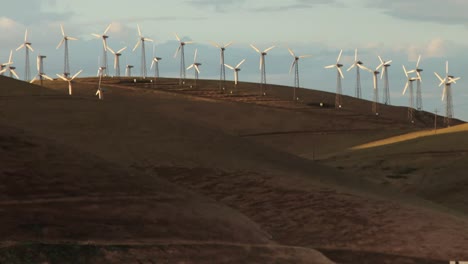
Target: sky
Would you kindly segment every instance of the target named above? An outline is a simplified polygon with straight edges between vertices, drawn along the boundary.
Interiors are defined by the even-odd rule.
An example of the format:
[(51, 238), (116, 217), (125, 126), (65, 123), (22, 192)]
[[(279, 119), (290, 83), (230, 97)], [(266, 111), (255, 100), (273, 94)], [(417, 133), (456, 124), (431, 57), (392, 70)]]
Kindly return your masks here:
[[(293, 59), (286, 48), (290, 48), (298, 55), (312, 55), (300, 61), (301, 87), (332, 92), (336, 90), (336, 72), (323, 67), (335, 63), (338, 53), (343, 49), (342, 62), (344, 66), (343, 94), (354, 95), (356, 79), (354, 71), (345, 72), (354, 60), (354, 50), (358, 48), (359, 58), (366, 67), (374, 69), (379, 63), (377, 56), (382, 56), (384, 60), (393, 60), (389, 73), (392, 105), (408, 105), (409, 96), (401, 94), (407, 80), (401, 67), (414, 68), (418, 55), (422, 56), (420, 68), (422, 68), (423, 109), (432, 112), (444, 113), (444, 105), (441, 99), (442, 92), (434, 72), (445, 75), (445, 62), (449, 61), (449, 74), (463, 78), (452, 86), (455, 117), (468, 121), (468, 76), (464, 74), (467, 64), (466, 58), (468, 22), (465, 17), (468, 12), (468, 1), (460, 0), (395, 0), (391, 1), (379, 0), (179, 0), (166, 1), (154, 0), (130, 1), (126, 0), (17, 0), (3, 3), (0, 12), (0, 62), (7, 62), (10, 50), (14, 50), (23, 42), (26, 28), (34, 51), (31, 55), (31, 72), (36, 75), (35, 56), (46, 55), (44, 72), (52, 77), (63, 72), (63, 48), (55, 49), (61, 39), (60, 24), (64, 26), (66, 34), (79, 39), (70, 43), (70, 66), (72, 74), (83, 68), (82, 76), (95, 75), (98, 67), (98, 58), (102, 56), (102, 42), (90, 33), (101, 34), (110, 23), (108, 45), (115, 50), (128, 46), (121, 58), (121, 64), (135, 64), (133, 74), (140, 74), (141, 49), (131, 52), (138, 39), (137, 24), (141, 27), (143, 35), (154, 40), (154, 45), (148, 41), (146, 48), (148, 73), (153, 74), (149, 68), (153, 55), (164, 58), (160, 63), (160, 75), (164, 77), (178, 77), (180, 60), (173, 57), (179, 42), (174, 37), (175, 32), (184, 40), (191, 40), (195, 43), (186, 46), (186, 63), (188, 67), (193, 61), (194, 50), (198, 48), (198, 61), (202, 63), (200, 78), (219, 79), (219, 51), (209, 43), (235, 43), (226, 50), (226, 63), (234, 65), (245, 58), (239, 78), (243, 81), (260, 82), (259, 56), (248, 44), (253, 44), (262, 49), (275, 45), (266, 57), (267, 81), (274, 84), (293, 85), (295, 77), (288, 72)], [(371, 100), (373, 93), (372, 74), (362, 71), (361, 76), (363, 98)], [(21, 50), (13, 53), (13, 60), (21, 79), (24, 75), (25, 51)], [(231, 81), (234, 75), (228, 69), (227, 76)], [(113, 58), (109, 52), (109, 66), (113, 64)], [(187, 71), (187, 78), (193, 77), (193, 71)]]

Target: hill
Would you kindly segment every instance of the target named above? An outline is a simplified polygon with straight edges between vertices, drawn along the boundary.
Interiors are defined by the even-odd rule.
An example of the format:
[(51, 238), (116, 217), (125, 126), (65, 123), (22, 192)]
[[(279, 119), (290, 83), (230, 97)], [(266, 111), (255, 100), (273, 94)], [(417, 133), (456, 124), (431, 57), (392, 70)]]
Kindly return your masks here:
[[(99, 221), (93, 220), (102, 227), (112, 226), (108, 219), (123, 221), (118, 228), (113, 229), (117, 237), (109, 237), (104, 253), (114, 245), (126, 248), (117, 255), (123, 258), (140, 251), (143, 244), (131, 244), (136, 241), (154, 240), (152, 246), (144, 247), (148, 255), (160, 253), (162, 257), (172, 256), (192, 259), (193, 251), (208, 258), (224, 250), (231, 250), (224, 262), (238, 263), (234, 257), (251, 256), (251, 262), (260, 263), (286, 255), (291, 263), (310, 262), (311, 258), (326, 262), (314, 249), (318, 250), (337, 263), (427, 263), (466, 258), (465, 244), (468, 225), (464, 216), (454, 214), (437, 205), (409, 194), (402, 194), (392, 189), (359, 177), (362, 171), (344, 171), (304, 158), (314, 151), (309, 146), (319, 146), (319, 158), (355, 145), (429, 127), (429, 122), (407, 123), (404, 108), (388, 107), (388, 117), (365, 114), (369, 102), (347, 98), (356, 108), (332, 109), (313, 105), (314, 98), (334, 98), (331, 94), (314, 91), (302, 91), (304, 100), (296, 104), (281, 97), (283, 87), (272, 86), (267, 98), (256, 96), (256, 84), (242, 84), (245, 91), (234, 96), (218, 93), (215, 82), (199, 82), (203, 89), (179, 87), (170, 79), (161, 80), (156, 88), (146, 81), (106, 79), (104, 83), (106, 88), (105, 100), (99, 101), (92, 96), (96, 88), (96, 80), (84, 78), (75, 83), (75, 96), (66, 96), (66, 82), (51, 82), (41, 96), (8, 96), (2, 99), (0, 125), (14, 128), (8, 135), (24, 133), (24, 140), (60, 147), (56, 154), (44, 159), (52, 163), (46, 167), (63, 171), (59, 175), (71, 174), (73, 180), (64, 178), (66, 182), (76, 182), (77, 177), (93, 183), (92, 179), (102, 179), (93, 191), (106, 192), (114, 184), (122, 191), (143, 189), (134, 206), (145, 204), (147, 193), (180, 196), (178, 202), (165, 202), (182, 220), (166, 219), (168, 226), (154, 227), (147, 233), (143, 231), (154, 224), (150, 216), (138, 219), (149, 207), (133, 211), (132, 217), (120, 219), (127, 210), (115, 208), (132, 203), (124, 196), (118, 203), (108, 204), (108, 210), (100, 210)], [(92, 250), (100, 245), (99, 241), (90, 240), (65, 232), (62, 238), (73, 245), (90, 245)], [(180, 241), (199, 241), (178, 247), (174, 241), (156, 240), (162, 227)], [(63, 206), (70, 209), (70, 215), (82, 216), (62, 192)], [(79, 176), (73, 175), (67, 164), (72, 161)], [(56, 216), (64, 223), (73, 222), (65, 215)], [(37, 87), (17, 84), (36, 93)], [(51, 220), (38, 213), (47, 227)], [(53, 211), (53, 202), (40, 210)], [(53, 164), (63, 156), (71, 161)], [(24, 210), (30, 212), (40, 208), (32, 205)], [(16, 155), (10, 163), (21, 161), (21, 155)], [(45, 169), (43, 179), (53, 175)], [(131, 233), (136, 222), (142, 227)], [(121, 239), (130, 233), (131, 241)], [(104, 170), (93, 172), (95, 166)], [(214, 233), (218, 243), (213, 246)], [(41, 154), (45, 150), (30, 151)], [(23, 168), (28, 165), (14, 165)], [(33, 184), (26, 180), (26, 186)]]

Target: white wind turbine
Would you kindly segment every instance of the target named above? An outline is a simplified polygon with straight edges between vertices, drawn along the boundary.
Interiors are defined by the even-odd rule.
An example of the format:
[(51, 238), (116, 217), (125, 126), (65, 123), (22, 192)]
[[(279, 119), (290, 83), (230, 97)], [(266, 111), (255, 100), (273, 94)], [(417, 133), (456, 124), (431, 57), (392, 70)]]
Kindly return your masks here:
[(57, 48), (58, 50), (63, 44), (64, 46), (64, 70), (63, 75), (67, 77), (70, 76), (70, 71), (69, 54), (69, 50), (68, 41), (71, 40), (77, 40), (77, 38), (71, 37), (66, 35), (62, 24), (61, 26), (60, 24), (62, 36), (62, 39), (58, 45)]
[(419, 55), (416, 65), (415, 69), (408, 71), (408, 73), (416, 73), (418, 78), (417, 82), (416, 99), (416, 109), (420, 111), (421, 111), (423, 106), (422, 101), (422, 81), (421, 72), (424, 70), (420, 68), (419, 67), (421, 59), (421, 55)]
[(8, 70), (8, 66), (12, 64), (13, 63), (12, 60), (12, 50), (10, 53), (10, 57), (8, 62), (4, 63), (3, 62), (0, 66), (0, 74), (2, 77), (7, 70)]
[(212, 42), (212, 45), (217, 48), (220, 49), (220, 76), (219, 89), (222, 91), (226, 90), (225, 89), (224, 84), (226, 80), (225, 62), (225, 52), (226, 48), (230, 46), (234, 42), (230, 42), (224, 45), (223, 44), (219, 44)]
[(341, 50), (337, 58), (336, 63), (328, 66), (325, 66), (325, 68), (330, 69), (335, 68), (337, 71), (337, 75), (336, 79), (337, 83), (335, 99), (335, 108), (341, 108), (342, 106), (342, 79), (344, 79), (344, 76), (342, 70), (343, 64), (340, 63), (341, 55), (342, 57), (343, 50)]
[(262, 95), (266, 95), (266, 87), (265, 87), (267, 83), (266, 79), (266, 75), (265, 58), (269, 51), (276, 47), (274, 46), (272, 46), (262, 51), (260, 51), (257, 47), (252, 44), (249, 45), (256, 51), (256, 52), (260, 54), (260, 65), (259, 67), (261, 74), (260, 86)]
[(103, 88), (101, 86), (102, 79), (104, 70), (106, 70), (102, 67), (99, 67), (98, 72), (99, 78), (98, 89), (95, 95), (98, 96), (99, 100), (103, 100)]
[[(237, 92), (237, 88), (239, 79), (239, 71), (241, 71), (240, 66), (244, 63), (246, 59), (244, 59), (235, 66), (237, 67), (233, 67), (227, 64), (225, 64), (225, 66), (232, 70), (233, 70), (234, 74), (234, 85)], [(232, 94), (233, 92), (231, 89), (230, 93)]]
[(131, 77), (132, 75), (132, 69), (135, 67), (132, 65), (126, 65), (126, 75), (127, 77)]
[(382, 69), (381, 79), (384, 78), (384, 84), (383, 99), (383, 103), (386, 105), (390, 105), (390, 91), (389, 84), (388, 69), (391, 65), (392, 61), (393, 60), (385, 61), (379, 56), (378, 57), (381, 63), (377, 68), (376, 70), (378, 70)]
[(30, 67), (30, 58), (29, 54), (30, 50), (32, 52), (34, 51), (31, 45), (32, 43), (28, 41), (28, 30), (26, 29), (25, 33), (24, 42), (15, 50), (18, 51), (23, 48), (25, 49), (25, 72), (24, 79), (25, 81), (29, 81), (31, 76)]
[(454, 115), (454, 113), (452, 95), (451, 85), (462, 78), (458, 77), (454, 77), (453, 75), (449, 75), (449, 70), (448, 61), (446, 61), (446, 75), (444, 79), (442, 79), (440, 75), (435, 72), (434, 73), (440, 81), (439, 87), (440, 86), (444, 85), (442, 96), (442, 100), (445, 101), (446, 107), (446, 113), (444, 121), (447, 126), (450, 126), (450, 122)]
[(1, 69), (0, 73), (2, 76), (4, 72), (9, 71), (9, 77), (12, 78), (13, 78), (14, 75), (18, 80), (19, 78), (15, 70), (17, 68), (11, 65), (13, 65), (13, 50), (11, 50), (10, 53), (9, 60), (8, 62), (3, 64), (4, 66), (2, 70)]
[(108, 68), (107, 53), (108, 44), (107, 46), (107, 40), (109, 37), (110, 36), (106, 35), (110, 28), (111, 28), (112, 24), (109, 24), (107, 28), (105, 30), (102, 35), (96, 34), (97, 33), (90, 34), (98, 38), (102, 39), (103, 45), (103, 65), (100, 65), (105, 68), (104, 72), (104, 76), (106, 76), (108, 75), (107, 70)]
[(409, 88), (409, 95), (408, 114), (408, 118), (413, 124), (414, 122), (414, 99), (413, 82), (417, 80), (419, 78), (409, 76), (409, 74), (410, 72), (406, 70), (406, 68), (403, 64), (403, 68), (407, 81), (405, 87), (402, 93), (404, 95)]
[(177, 40), (179, 43), (179, 45), (175, 53), (174, 57), (175, 59), (180, 52), (180, 60), (181, 58), (180, 65), (180, 72), (179, 85), (181, 85), (185, 84), (186, 75), (185, 60), (185, 45), (194, 43), (192, 42), (194, 41), (182, 41), (176, 33), (175, 32), (175, 36)]
[(142, 35), (141, 30), (138, 24), (137, 23), (138, 32), (139, 36), (138, 41), (135, 46), (133, 50), (134, 52), (141, 44), (142, 49), (141, 58), (141, 65), (142, 77), (146, 79), (147, 73), (146, 60), (146, 56), (145, 41), (153, 42), (153, 40), (149, 38), (146, 38)]
[(159, 62), (163, 59), (160, 57), (153, 57), (152, 63), (151, 66), (151, 70), (154, 66), (155, 70), (154, 75), (155, 78), (159, 78)]
[(377, 107), (378, 107), (379, 100), (378, 83), (378, 75), (381, 73), (377, 70), (381, 67), (380, 65), (373, 71), (369, 69), (368, 70), (369, 72), (373, 74), (373, 85), (374, 95), (373, 99), (372, 110), (375, 115), (379, 115)]
[(293, 61), (290, 68), (290, 75), (294, 67), (294, 82), (293, 95), (293, 99), (294, 101), (298, 100), (298, 97), (296, 95), (296, 88), (300, 88), (299, 69), (299, 60), (302, 58), (307, 58), (312, 56), (310, 55), (308, 55), (296, 56), (294, 52), (289, 48), (287, 49), (293, 58)]
[(355, 49), (355, 59), (353, 63), (348, 69), (347, 71), (349, 71), (355, 67), (356, 69), (356, 90), (355, 94), (357, 98), (362, 98), (361, 86), (360, 73), (360, 69), (369, 70), (369, 69), (364, 66), (362, 60), (361, 62), (358, 58), (358, 49)]
[(199, 68), (202, 64), (198, 62), (197, 61), (197, 55), (198, 49), (196, 49), (194, 55), (194, 62), (186, 69), (188, 70), (192, 68), (194, 68), (194, 74), (195, 86), (197, 85), (197, 81), (199, 78), (200, 70)]
[(47, 76), (44, 72), (44, 64), (43, 60), (47, 57), (43, 55), (39, 55), (38, 57), (37, 55), (37, 68), (38, 74), (29, 82), (32, 83), (36, 80), (36, 79), (38, 76), (41, 83), (41, 86), (44, 84), (42, 83), (44, 78), (49, 80), (53, 80), (51, 77)]
[(64, 75), (56, 74), (60, 79), (61, 79), (68, 82), (69, 88), (68, 86), (69, 90), (68, 88), (69, 95), (72, 95), (72, 84), (73, 80), (84, 70), (81, 70), (78, 72), (70, 78), (68, 77), (62, 76)]
[(111, 48), (109, 47), (106, 48), (110, 50), (109, 51), (114, 55), (114, 67), (115, 73), (114, 73), (116, 77), (120, 77), (121, 73), (120, 64), (120, 58), (122, 54), (122, 52), (128, 47), (125, 47), (121, 49), (116, 52)]

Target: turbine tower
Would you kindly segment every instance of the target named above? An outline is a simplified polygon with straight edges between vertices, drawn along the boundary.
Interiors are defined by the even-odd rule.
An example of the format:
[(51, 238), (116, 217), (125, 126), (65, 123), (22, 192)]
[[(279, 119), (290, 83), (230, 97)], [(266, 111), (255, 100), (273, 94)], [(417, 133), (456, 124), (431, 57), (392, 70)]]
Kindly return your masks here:
[[(234, 74), (234, 86), (236, 91), (238, 91), (237, 89), (238, 85), (239, 75), (239, 71), (241, 71), (240, 66), (244, 63), (246, 59), (244, 59), (235, 66), (237, 67), (233, 67), (227, 64), (225, 64), (225, 66), (232, 70), (233, 70)], [(231, 89), (230, 93), (232, 94), (233, 92)]]
[(175, 59), (180, 52), (180, 72), (179, 85), (184, 85), (185, 83), (186, 76), (185, 57), (185, 45), (193, 43), (193, 41), (182, 41), (176, 33), (175, 36), (177, 40), (179, 43), (179, 45), (174, 56)]
[(115, 73), (113, 74), (117, 77), (120, 77), (121, 75), (120, 62), (120, 58), (122, 54), (122, 52), (128, 47), (125, 47), (121, 49), (116, 52), (111, 48), (109, 47), (106, 48), (110, 50), (109, 51), (114, 55), (114, 67)]
[(353, 64), (349, 67), (347, 71), (349, 71), (353, 68), (355, 67), (356, 69), (356, 89), (355, 94), (356, 98), (362, 98), (361, 86), (360, 73), (360, 69), (368, 69), (363, 66), (363, 62), (358, 59), (358, 49), (355, 49), (355, 60)]
[(194, 68), (194, 73), (195, 87), (197, 84), (197, 80), (199, 79), (199, 75), (200, 71), (199, 68), (202, 64), (198, 62), (197, 61), (197, 55), (198, 49), (196, 49), (195, 52), (194, 56), (194, 60), (193, 64), (192, 64), (186, 69), (188, 70), (192, 68)]
[(234, 42), (229, 42), (229, 43), (224, 45), (222, 44), (220, 45), (216, 43), (212, 42), (212, 45), (215, 47), (220, 49), (220, 74), (219, 89), (222, 91), (226, 90), (225, 89), (224, 84), (225, 86), (226, 76), (226, 72), (225, 67), (226, 69), (225, 62), (225, 52), (226, 48), (230, 46)]
[(454, 114), (453, 105), (452, 94), (451, 85), (462, 78), (458, 77), (456, 79), (453, 75), (449, 75), (448, 64), (448, 60), (446, 63), (446, 75), (444, 79), (441, 78), (440, 75), (435, 72), (434, 72), (437, 77), (440, 81), (439, 87), (440, 86), (444, 85), (442, 96), (442, 100), (445, 101), (446, 110), (446, 114), (444, 120), (444, 122), (446, 126), (450, 126), (451, 119), (453, 118)]
[(67, 77), (70, 76), (70, 71), (69, 54), (69, 50), (68, 41), (71, 40), (77, 40), (77, 38), (71, 37), (66, 35), (62, 24), (61, 26), (60, 24), (62, 36), (62, 39), (58, 45), (56, 49), (59, 49), (63, 44), (64, 46), (64, 69), (63, 76)]
[(137, 42), (133, 50), (134, 52), (141, 44), (141, 51), (142, 49), (141, 58), (141, 73), (143, 78), (146, 78), (147, 74), (146, 60), (146, 56), (145, 41), (153, 42), (153, 40), (148, 38), (146, 38), (142, 35), (141, 30), (138, 24), (137, 25), (137, 26), (139, 37)]
[(408, 114), (408, 118), (410, 122), (414, 123), (414, 99), (413, 82), (417, 80), (419, 78), (409, 76), (409, 72), (406, 69), (404, 65), (403, 64), (403, 68), (407, 81), (405, 87), (402, 94), (404, 95), (408, 89), (409, 87), (409, 95)]
[(290, 75), (294, 67), (294, 80), (293, 97), (293, 101), (299, 100), (298, 99), (298, 97), (296, 95), (296, 88), (300, 88), (299, 69), (299, 59), (311, 57), (311, 55), (307, 55), (297, 56), (295, 54), (292, 50), (288, 48), (289, 53), (290, 53), (293, 58), (293, 61), (290, 68)]
[(24, 80), (26, 81), (30, 81), (31, 76), (30, 67), (30, 58), (29, 54), (30, 50), (32, 52), (34, 51), (31, 45), (32, 43), (28, 41), (28, 31), (27, 28), (25, 32), (24, 43), (19, 46), (16, 50), (17, 51), (18, 51), (23, 48), (25, 49), (25, 71)]
[(91, 34), (97, 38), (98, 38), (102, 39), (103, 45), (103, 58), (102, 65), (100, 65), (104, 68), (104, 72), (103, 75), (106, 76), (108, 75), (107, 71), (108, 67), (107, 56), (107, 48), (108, 48), (107, 44), (107, 40), (109, 37), (110, 36), (106, 35), (110, 28), (111, 28), (112, 24), (109, 24), (102, 35), (100, 35), (95, 33)]
[(378, 84), (378, 75), (381, 73), (377, 70), (380, 66), (380, 65), (376, 68), (377, 69), (373, 71), (369, 69), (368, 70), (369, 72), (373, 74), (373, 84), (374, 94), (373, 99), (372, 110), (375, 115), (378, 115), (378, 109), (377, 109), (379, 101)]
[(376, 70), (378, 70), (382, 69), (381, 79), (384, 78), (384, 84), (383, 99), (383, 103), (386, 105), (390, 105), (390, 91), (389, 84), (388, 69), (391, 65), (392, 60), (386, 61), (384, 61), (379, 55), (378, 57), (381, 63), (377, 68)]
[(418, 78), (417, 82), (416, 99), (416, 109), (419, 111), (421, 111), (423, 107), (422, 100), (422, 82), (421, 71), (422, 73), (423, 69), (419, 68), (419, 66), (421, 59), (421, 55), (419, 55), (416, 65), (415, 69), (414, 70), (410, 70), (409, 73), (416, 73)]
[(53, 80), (51, 77), (47, 76), (44, 72), (44, 64), (43, 60), (47, 57), (43, 55), (39, 55), (38, 57), (37, 55), (37, 68), (38, 74), (29, 82), (32, 83), (37, 79), (35, 78), (39, 77), (41, 87), (43, 84), (43, 79)]
[(4, 66), (2, 70), (0, 72), (1, 75), (8, 70), (9, 72), (9, 77), (12, 78), (13, 78), (14, 75), (18, 80), (19, 78), (15, 70), (17, 68), (11, 65), (13, 65), (13, 59), (12, 61), (13, 54), (13, 50), (11, 50), (10, 53), (9, 60), (8, 62), (3, 64)]
[(132, 75), (132, 71), (131, 71), (134, 66), (132, 65), (126, 65), (126, 75), (127, 77), (131, 77)]
[(273, 46), (262, 51), (261, 51), (256, 47), (252, 44), (249, 45), (256, 51), (256, 52), (260, 54), (260, 65), (259, 67), (261, 74), (260, 86), (262, 95), (266, 95), (266, 86), (267, 82), (266, 79), (266, 75), (265, 58), (269, 51), (276, 47), (274, 46)]
[(342, 79), (344, 79), (344, 77), (343, 73), (341, 69), (344, 66), (340, 62), (343, 50), (341, 50), (337, 58), (336, 64), (329, 65), (324, 67), (328, 69), (335, 68), (336, 68), (337, 72), (337, 83), (335, 99), (335, 108), (337, 108), (337, 109), (342, 107)]

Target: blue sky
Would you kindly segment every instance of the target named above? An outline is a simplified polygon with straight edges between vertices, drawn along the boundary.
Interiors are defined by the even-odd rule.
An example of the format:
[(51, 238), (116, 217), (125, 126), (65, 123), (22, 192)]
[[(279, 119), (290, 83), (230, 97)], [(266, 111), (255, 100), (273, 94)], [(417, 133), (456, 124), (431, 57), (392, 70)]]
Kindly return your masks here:
[[(174, 35), (176, 31), (183, 39), (196, 41), (194, 45), (187, 46), (186, 53), (187, 66), (191, 63), (194, 49), (199, 48), (199, 61), (203, 63), (200, 78), (218, 78), (219, 52), (208, 43), (212, 41), (222, 43), (235, 42), (226, 52), (226, 62), (232, 64), (247, 58), (239, 79), (246, 81), (259, 81), (258, 56), (248, 45), (253, 43), (263, 49), (273, 45), (278, 46), (267, 55), (267, 80), (272, 83), (292, 85), (294, 76), (289, 75), (289, 68), (292, 58), (287, 51), (288, 46), (300, 55), (309, 54), (313, 56), (300, 62), (301, 87), (334, 92), (336, 72), (322, 68), (335, 62), (340, 49), (344, 49), (342, 61), (346, 68), (352, 63), (355, 48), (359, 48), (360, 58), (368, 68), (375, 68), (378, 64), (377, 54), (394, 61), (390, 70), (390, 85), (393, 105), (407, 105), (408, 97), (401, 95), (405, 80), (401, 65), (405, 64), (409, 68), (413, 67), (418, 55), (422, 54), (424, 109), (430, 111), (437, 109), (443, 112), (443, 104), (440, 99), (441, 93), (434, 71), (444, 74), (445, 61), (449, 59), (451, 75), (463, 77), (453, 88), (456, 117), (468, 120), (468, 93), (464, 73), (467, 65), (465, 51), (468, 47), (466, 14), (468, 10), (468, 1), (454, 0), (441, 1), (437, 0), (390, 1), (380, 0), (260, 0), (256, 1), (238, 0), (178, 0), (166, 1), (144, 0), (133, 1), (123, 0), (79, 0), (17, 0), (3, 3), (0, 12), (0, 61), (7, 62), (10, 49), (15, 49), (22, 43), (25, 29), (28, 28), (34, 52), (31, 61), (40, 53), (46, 55), (45, 70), (50, 77), (63, 71), (63, 50), (54, 49), (61, 39), (59, 24), (63, 24), (67, 34), (80, 39), (70, 44), (71, 73), (84, 69), (83, 75), (91, 75), (96, 73), (98, 57), (101, 53), (101, 42), (94, 38), (90, 33), (100, 33), (111, 23), (109, 45), (116, 50), (128, 45), (121, 62), (135, 65), (134, 73), (140, 73), (140, 52), (130, 52), (137, 40), (136, 23), (140, 24), (144, 35), (155, 40), (156, 55), (164, 58), (160, 65), (161, 76), (178, 77), (178, 60), (173, 58), (177, 45)], [(372, 75), (362, 72), (363, 99), (372, 99)], [(355, 74), (351, 71), (344, 74), (343, 89), (345, 94), (354, 95)], [(21, 77), (24, 71), (24, 51), (14, 53), (15, 64)], [(148, 44), (147, 51), (149, 62), (153, 47)], [(186, 76), (193, 77), (193, 72), (189, 71)], [(36, 72), (33, 62), (31, 72)], [(232, 74), (228, 70), (228, 77), (232, 79)]]

